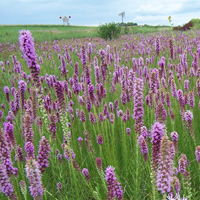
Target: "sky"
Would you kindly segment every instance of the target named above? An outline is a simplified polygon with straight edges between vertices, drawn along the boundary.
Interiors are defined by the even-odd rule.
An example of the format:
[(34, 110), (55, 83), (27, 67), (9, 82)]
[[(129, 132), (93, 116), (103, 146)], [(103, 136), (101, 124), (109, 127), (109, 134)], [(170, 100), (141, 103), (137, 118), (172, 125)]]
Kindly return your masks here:
[(55, 0), (0, 0), (0, 25), (19, 24), (63, 24), (63, 21), (58, 17), (71, 16), (69, 20), (70, 25), (91, 26), (96, 26), (111, 22), (121, 22), (121, 18), (118, 14), (125, 11), (125, 15), (124, 22), (132, 22), (141, 25), (145, 24), (154, 25), (170, 25), (167, 17), (171, 15), (171, 19), (174, 26), (182, 25), (188, 22), (193, 18), (200, 18), (200, 0), (136, 0), (138, 1), (130, 0)]

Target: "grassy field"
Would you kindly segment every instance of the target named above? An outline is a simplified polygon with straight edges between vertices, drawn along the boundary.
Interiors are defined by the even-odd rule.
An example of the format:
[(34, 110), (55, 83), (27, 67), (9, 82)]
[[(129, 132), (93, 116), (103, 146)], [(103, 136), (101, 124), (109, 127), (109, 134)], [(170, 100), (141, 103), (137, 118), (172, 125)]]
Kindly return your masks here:
[[(23, 200), (41, 199), (46, 200), (101, 200), (109, 199), (122, 200), (120, 193), (125, 200), (170, 200), (169, 196), (178, 194), (188, 200), (200, 200), (200, 163), (195, 154), (196, 147), (200, 145), (200, 64), (198, 60), (199, 53), (198, 40), (199, 31), (171, 32), (169, 27), (129, 27), (123, 31), (119, 39), (107, 41), (97, 37), (97, 27), (27, 26), (1, 26), (0, 31), (4, 33), (1, 37), (0, 56), (0, 161), (0, 199), (5, 200), (14, 196), (18, 199)], [(18, 41), (19, 35), (19, 29), (29, 29), (35, 40), (34, 44), (29, 43), (24, 45), (12, 44)], [(5, 192), (3, 185), (11, 187), (11, 193)], [(82, 39), (71, 40), (78, 28), (77, 37)], [(109, 166), (115, 167), (114, 174), (108, 171)], [(44, 135), (48, 141), (50, 152), (44, 142)], [(171, 132), (177, 132), (178, 138), (171, 137)], [(45, 167), (41, 157), (49, 162)], [(91, 30), (94, 36), (89, 35), (86, 30)], [(97, 158), (102, 161), (102, 165), (96, 162)], [(14, 174), (17, 167), (19, 174)], [(111, 180), (104, 180), (111, 175)], [(26, 184), (20, 185), (21, 180)], [(32, 188), (36, 191), (34, 195)]]
[[(7, 42), (14, 43), (18, 42), (18, 37), (20, 29), (21, 30), (30, 30), (36, 42), (58, 40), (75, 38), (98, 37), (98, 27), (75, 26), (74, 26), (52, 25), (0, 25), (0, 43), (5, 43)], [(163, 31), (170, 30), (170, 28), (166, 26), (144, 26), (142, 27), (138, 26), (135, 26), (131, 27), (123, 27), (122, 31), (122, 35), (125, 34), (139, 34), (137, 33), (145, 34), (159, 31)]]
[(43, 41), (49, 41), (65, 39), (78, 38), (95, 37), (99, 36), (97, 34), (97, 27), (93, 27), (75, 26), (52, 25), (19, 25), (11, 26), (13, 25), (8, 26), (4, 25), (0, 25), (0, 43), (5, 43), (7, 42), (14, 43), (18, 41), (19, 30), (30, 30), (36, 42)]

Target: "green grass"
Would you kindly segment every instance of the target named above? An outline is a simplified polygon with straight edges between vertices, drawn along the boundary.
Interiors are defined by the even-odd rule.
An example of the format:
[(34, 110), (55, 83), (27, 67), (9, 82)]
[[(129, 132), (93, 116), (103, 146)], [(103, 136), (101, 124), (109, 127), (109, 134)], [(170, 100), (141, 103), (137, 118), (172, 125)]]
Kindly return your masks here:
[(4, 25), (0, 25), (0, 43), (4, 43), (8, 42), (13, 43), (18, 42), (19, 32), (21, 30), (30, 30), (36, 42), (47, 41), (59, 40), (66, 39), (77, 38), (96, 37), (98, 36), (97, 31), (97, 27), (77, 26), (73, 26), (53, 25), (7, 25), (9, 26)]
[[(98, 27), (80, 26), (74, 26), (52, 25), (0, 25), (0, 43), (3, 43), (2, 44), (7, 42), (14, 43), (18, 42), (19, 32), (21, 30), (30, 30), (32, 34), (32, 35), (36, 42), (49, 41), (67, 39), (75, 38), (73, 39), (91, 37), (96, 38), (94, 37), (99, 37), (98, 32)], [(170, 29), (170, 28), (166, 26), (147, 26), (147, 25), (142, 27), (138, 26), (127, 27), (123, 27), (121, 33), (122, 35), (127, 34), (139, 34), (137, 33), (146, 34), (161, 31), (171, 30)]]
[[(71, 146), (76, 154), (75, 158), (81, 169), (86, 168), (89, 170), (90, 178), (90, 184), (86, 181), (80, 172), (75, 171), (70, 162), (64, 157), (61, 165), (56, 157), (56, 148), (62, 155), (63, 130), (68, 128), (67, 123), (57, 123), (56, 142), (51, 145), (51, 154), (49, 166), (42, 176), (42, 182), (46, 191), (43, 196), (44, 200), (58, 199), (65, 200), (67, 199), (94, 200), (93, 190), (97, 192), (101, 200), (106, 200), (106, 192), (104, 177), (97, 171), (95, 163), (96, 157), (102, 157), (103, 173), (108, 165), (112, 165), (115, 169), (116, 175), (124, 190), (124, 199), (131, 200), (151, 200), (153, 199), (158, 200), (163, 199), (161, 192), (158, 192), (155, 186), (152, 190), (152, 185), (150, 176), (151, 172), (151, 138), (147, 139), (148, 151), (148, 161), (144, 162), (137, 140), (138, 135), (135, 133), (134, 128), (135, 121), (132, 117), (134, 105), (132, 96), (131, 101), (123, 105), (121, 101), (121, 83), (116, 83), (116, 91), (110, 92), (114, 69), (114, 60), (109, 64), (104, 87), (107, 92), (106, 96), (100, 103), (99, 108), (93, 104), (91, 111), (98, 119), (98, 114), (103, 111), (104, 104), (109, 105), (109, 102), (114, 102), (118, 97), (119, 101), (119, 108), (125, 113), (126, 109), (129, 108), (131, 117), (125, 124), (121, 117), (117, 117), (116, 111), (114, 109), (114, 123), (112, 124), (109, 119), (93, 124), (89, 121), (89, 114), (85, 105), (80, 105), (78, 99), (78, 95), (72, 94), (74, 120), (73, 123), (69, 114), (64, 117), (72, 124), (70, 129), (71, 133)], [(200, 144), (199, 124), (200, 120), (200, 111), (198, 107), (199, 98), (196, 93), (195, 102), (195, 106), (192, 110), (187, 104), (184, 111), (191, 109), (194, 116), (193, 125), (196, 142), (195, 144), (188, 130), (183, 127), (183, 122), (179, 112), (179, 104), (177, 98), (171, 96), (172, 108), (175, 115), (174, 124), (170, 117), (168, 107), (164, 105), (167, 111), (166, 134), (170, 137), (171, 131), (177, 131), (179, 135), (178, 145), (179, 149), (175, 156), (173, 166), (178, 168), (178, 160), (183, 152), (191, 163), (187, 168), (191, 176), (191, 186), (193, 194), (192, 200), (199, 200), (200, 173), (197, 162), (195, 158), (195, 147)], [(62, 48), (64, 44), (70, 45), (80, 53), (81, 45), (92, 41), (93, 46), (92, 61), (97, 55), (99, 68), (102, 62), (97, 51), (101, 48), (105, 49), (108, 43), (111, 47), (110, 52), (114, 54), (113, 48), (114, 44), (121, 59), (118, 63), (124, 78), (126, 75), (126, 66), (129, 71), (132, 67), (132, 57), (136, 58), (143, 57), (145, 63), (145, 58), (149, 58), (155, 55), (154, 46), (154, 42), (148, 43), (149, 35), (143, 34), (137, 34), (133, 35), (126, 35), (117, 40), (106, 41), (99, 39), (92, 39), (86, 38), (77, 42), (69, 40), (62, 41), (58, 41), (61, 50), (60, 54), (65, 56), (65, 52)], [(29, 76), (30, 70), (27, 65), (26, 60), (21, 58), (21, 52), (16, 44), (16, 49), (10, 48), (10, 45), (6, 45), (4, 49), (5, 53), (0, 53), (0, 61), (6, 60), (10, 62), (10, 67), (5, 66), (5, 73), (0, 67), (0, 72), (2, 76), (0, 80), (0, 105), (4, 102), (6, 107), (3, 111), (3, 117), (0, 123), (0, 127), (3, 128), (3, 122), (5, 122), (10, 106), (3, 91), (4, 86), (12, 87), (10, 79), (14, 81), (16, 89), (18, 86), (18, 81), (22, 78), (20, 74), (16, 74), (11, 72), (13, 68), (12, 57), (14, 53), (23, 67), (23, 71)], [(52, 50), (52, 59), (46, 57), (50, 54), (49, 50), (53, 49), (54, 43), (49, 41), (47, 45), (38, 40), (35, 47), (38, 57), (43, 57), (43, 64), (40, 64), (40, 76), (51, 75), (55, 75), (59, 81), (64, 81), (59, 68), (61, 61), (56, 53)], [(49, 123), (48, 114), (45, 109), (40, 107), (37, 111), (37, 116), (41, 117), (43, 124), (43, 130), (39, 130), (35, 123), (33, 124), (35, 155), (37, 159), (39, 141), (42, 135), (51, 140), (51, 135), (48, 129)], [(29, 182), (24, 171), (26, 162), (21, 163), (14, 161), (15, 152), (13, 150), (12, 155), (13, 165), (19, 169), (19, 173), (18, 177), (11, 176), (10, 180), (14, 187), (18, 199), (24, 199), (19, 187), (20, 180), (25, 180), (27, 188), (27, 199), (32, 199), (28, 188)], [(155, 109), (146, 105), (145, 98), (149, 91), (149, 87), (148, 82), (143, 75), (145, 81), (143, 94), (144, 120), (144, 124), (149, 131), (155, 122)], [(171, 88), (168, 85), (169, 71), (168, 66), (170, 54), (169, 50), (166, 46), (150, 65), (148, 63), (148, 69), (159, 68), (157, 62), (165, 52), (166, 63), (165, 64), (167, 89), (163, 92), (171, 92)], [(24, 149), (24, 140), (20, 130), (22, 126), (21, 108), (15, 117), (14, 123), (14, 133), (17, 144), (20, 144), (26, 158), (26, 153)], [(196, 88), (196, 77), (188, 76), (184, 75), (179, 83), (176, 76), (177, 72), (175, 67), (172, 69), (177, 88), (184, 90), (184, 79), (190, 80), (189, 92)], [(53, 103), (56, 99), (55, 88), (49, 88), (44, 79), (42, 85), (44, 97), (50, 94)], [(92, 147), (95, 150), (95, 154), (88, 151), (84, 139), (83, 132), (87, 129), (91, 135)], [(153, 51), (150, 55), (139, 55), (136, 48), (144, 41), (145, 47), (151, 47)], [(69, 51), (72, 60), (79, 63), (79, 81), (82, 75), (83, 67), (80, 58), (74, 51)], [(86, 122), (82, 123), (75, 113), (76, 109), (84, 110), (87, 118)], [(182, 175), (179, 172), (178, 176), (181, 186), (180, 195), (187, 194)], [(74, 69), (66, 59), (68, 73), (67, 80), (73, 76)], [(173, 36), (167, 32), (162, 32), (162, 37), (161, 41), (164, 45), (168, 39)], [(139, 31), (145, 31), (145, 33), (153, 31), (152, 27), (130, 27), (135, 28)], [(94, 66), (90, 66), (91, 82), (95, 87)], [(98, 133), (102, 134), (104, 142), (102, 146), (96, 143)], [(129, 48), (125, 49), (124, 44), (125, 40), (129, 44), (133, 44), (134, 48), (131, 53)], [(188, 52), (188, 75), (193, 59)], [(56, 188), (57, 182), (61, 182), (63, 186), (62, 192), (59, 193)], [(79, 148), (77, 139), (80, 135), (83, 139), (82, 144), (82, 148)], [(172, 62), (175, 66), (180, 62), (179, 55)], [(131, 136), (126, 134), (126, 127), (131, 128)], [(31, 95), (26, 89), (25, 96), (26, 101)], [(179, 34), (174, 33), (175, 40), (178, 44)], [(168, 27), (154, 27), (155, 30), (162, 29), (168, 29)], [(0, 193), (0, 199), (7, 199), (4, 194)], [(65, 93), (66, 105), (70, 100)], [(27, 84), (27, 88), (33, 87), (32, 82)], [(184, 40), (180, 40), (179, 45), (184, 45)], [(79, 95), (84, 95), (83, 91), (80, 91)], [(13, 101), (14, 97), (10, 93), (10, 97)], [(69, 89), (73, 90), (68, 81)], [(191, 51), (196, 51), (196, 45)], [(42, 56), (45, 51), (45, 58)], [(189, 38), (192, 42), (194, 38)], [(196, 189), (197, 194), (193, 193)], [(195, 34), (190, 37), (196, 37)], [(43, 47), (46, 45), (48, 49)], [(133, 81), (128, 78), (131, 83)], [(57, 113), (53, 109), (52, 112)], [(153, 190), (155, 187), (155, 195)], [(12, 77), (15, 76), (16, 80)]]

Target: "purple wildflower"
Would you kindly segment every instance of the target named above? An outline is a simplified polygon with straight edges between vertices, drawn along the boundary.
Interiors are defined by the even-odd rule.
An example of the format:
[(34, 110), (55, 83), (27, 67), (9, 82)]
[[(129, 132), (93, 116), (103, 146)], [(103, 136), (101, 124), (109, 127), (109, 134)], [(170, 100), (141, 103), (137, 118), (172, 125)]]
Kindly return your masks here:
[(26, 161), (25, 172), (26, 170), (26, 175), (29, 181), (30, 186), (29, 187), (31, 194), (34, 199), (40, 199), (43, 194), (43, 191), (41, 179), (41, 172), (40, 172), (38, 163), (32, 158), (28, 158)]
[(193, 115), (191, 111), (189, 110), (185, 112), (184, 115), (183, 120), (187, 123), (185, 125), (188, 130), (189, 127), (190, 132), (192, 137), (194, 138), (193, 131), (194, 133), (193, 128), (192, 122), (193, 116)]
[(65, 112), (66, 106), (64, 94), (64, 88), (62, 82), (58, 81), (55, 83), (55, 90), (58, 101), (58, 105), (60, 112)]
[(112, 113), (110, 113), (109, 118), (110, 118), (110, 122), (113, 123), (114, 123), (114, 114)]
[(49, 165), (49, 161), (48, 160), (50, 157), (50, 145), (48, 140), (46, 140), (45, 136), (42, 136), (42, 137), (39, 143), (39, 147), (38, 154), (37, 158), (40, 171), (42, 172), (40, 173), (44, 173), (45, 171), (45, 167), (46, 169)]
[(153, 70), (150, 75), (150, 78), (149, 87), (152, 93), (156, 93), (157, 89), (157, 77), (156, 72), (157, 71)]
[[(173, 178), (172, 176), (171, 189), (171, 193), (174, 195), (172, 196), (177, 196), (179, 194), (180, 188), (180, 183), (179, 179), (175, 176)], [(176, 194), (174, 194), (175, 191)]]
[(170, 56), (172, 60), (174, 57), (174, 48), (173, 41), (170, 37), (168, 41), (169, 44)]
[(178, 151), (178, 133), (174, 131), (174, 132), (171, 133), (171, 137), (174, 145), (175, 150)]
[(100, 133), (97, 137), (97, 143), (101, 145), (103, 144), (103, 137)]
[(24, 108), (25, 100), (25, 93), (27, 85), (23, 80), (21, 80), (17, 83), (19, 84), (19, 89), (21, 97), (21, 102), (22, 108)]
[(77, 139), (79, 143), (79, 147), (81, 148), (82, 147), (82, 143), (83, 139), (82, 137), (78, 137)]
[(161, 143), (160, 153), (159, 157), (160, 157), (159, 161), (159, 165), (157, 173), (157, 186), (158, 190), (162, 192), (162, 194), (169, 193), (171, 189), (171, 183), (172, 163), (173, 160), (172, 160), (170, 155), (171, 141), (169, 141), (167, 136), (163, 136)]
[(56, 184), (57, 188), (58, 191), (62, 192), (62, 189), (63, 187), (61, 182), (59, 182)]
[(123, 192), (121, 187), (115, 176), (114, 170), (115, 168), (111, 166), (108, 166), (105, 171), (105, 179), (107, 183), (107, 199), (110, 200), (111, 200), (115, 198), (120, 199), (122, 200), (123, 198)]
[(180, 171), (183, 175), (185, 173), (186, 169), (187, 162), (187, 158), (185, 154), (182, 154), (181, 157), (178, 162), (179, 164), (179, 169), (178, 167), (179, 173)]
[(0, 184), (1, 192), (5, 194), (5, 195), (9, 197), (9, 199), (16, 199), (16, 197), (14, 193), (13, 187), (9, 180), (9, 178), (7, 174), (5, 165), (1, 164), (0, 165)]
[(34, 158), (35, 157), (34, 154), (34, 147), (33, 143), (28, 141), (28, 142), (25, 143), (25, 150), (27, 154), (28, 160), (30, 158)]
[(84, 176), (88, 182), (90, 181), (89, 174), (89, 173), (88, 169), (84, 168), (82, 170), (83, 177)]
[(24, 117), (23, 118), (23, 123), (25, 140), (26, 142), (28, 141), (32, 142), (33, 141), (33, 137), (34, 133), (32, 130), (33, 119), (32, 118), (29, 113), (26, 113)]
[(109, 106), (112, 113), (114, 111), (114, 107), (112, 102), (111, 103), (110, 101)]
[(99, 121), (102, 122), (104, 121), (104, 118), (103, 113), (99, 113)]
[(156, 117), (156, 121), (158, 121), (160, 123), (164, 123), (165, 124), (166, 123), (167, 113), (167, 112), (162, 103), (160, 103), (156, 106), (155, 113)]
[(140, 132), (140, 129), (143, 125), (143, 116), (144, 112), (143, 107), (143, 80), (138, 78), (136, 80), (135, 78), (134, 89), (134, 104), (133, 115), (133, 119), (135, 119), (135, 123), (134, 127), (137, 134), (141, 133)]
[(152, 131), (152, 141), (151, 139), (152, 145), (152, 164), (151, 162), (152, 168), (152, 174), (153, 178), (157, 178), (156, 177), (158, 166), (159, 156), (160, 152), (160, 148), (162, 137), (164, 133), (164, 125), (159, 123), (160, 122), (156, 122), (153, 126)]
[(86, 107), (89, 113), (91, 111), (92, 107), (92, 103), (90, 97), (87, 97), (86, 100)]
[(5, 86), (4, 89), (4, 93), (6, 94), (6, 98), (8, 102), (10, 101), (9, 94), (9, 90), (8, 86)]
[(119, 107), (119, 100), (117, 98), (114, 103), (116, 111)]
[(56, 125), (57, 119), (56, 115), (52, 113), (52, 114), (49, 115), (50, 124), (49, 125), (49, 129), (53, 136), (54, 142), (56, 138), (56, 134), (57, 126)]
[(4, 125), (4, 131), (6, 136), (9, 141), (9, 143), (11, 143), (13, 147), (14, 149), (16, 145), (15, 137), (13, 131), (14, 133), (14, 129), (13, 124), (12, 124), (9, 122), (5, 122)]
[(20, 146), (19, 144), (17, 147), (17, 157), (19, 161), (19, 162), (23, 162), (24, 158), (23, 151), (21, 147)]
[(188, 103), (191, 108), (194, 108), (195, 103), (194, 98), (194, 94), (191, 90), (188, 95)]
[(39, 87), (40, 83), (39, 79), (40, 67), (37, 63), (37, 58), (34, 46), (34, 42), (32, 36), (31, 37), (31, 33), (28, 29), (27, 31), (23, 30), (24, 31), (20, 31), (19, 44), (20, 42), (20, 48), (23, 53), (26, 60), (29, 68), (30, 68), (32, 77), (35, 85), (38, 87)]
[(189, 87), (189, 80), (184, 80), (184, 87), (185, 91), (188, 91)]
[(17, 175), (18, 171), (18, 169), (13, 167), (12, 165), (11, 156), (11, 150), (7, 142), (6, 138), (2, 129), (0, 127), (0, 154), (1, 162), (4, 166), (5, 164), (7, 174), (10, 176), (12, 174), (13, 174)]
[(138, 143), (140, 147), (142, 153), (144, 157), (144, 161), (146, 162), (148, 158), (148, 157), (147, 153), (148, 155), (148, 150), (147, 145), (145, 139), (141, 134), (138, 138)]
[(80, 114), (80, 120), (81, 122), (85, 122), (86, 120), (85, 113), (83, 109), (81, 109)]
[(168, 92), (166, 92), (166, 104), (168, 107), (172, 107), (171, 106), (170, 93)]
[(196, 159), (199, 164), (200, 162), (200, 146), (197, 146), (195, 152)]
[(81, 61), (83, 66), (85, 66), (87, 62), (87, 59), (86, 50), (84, 45), (82, 45), (81, 50)]
[(99, 157), (97, 157), (96, 160), (96, 165), (97, 169), (101, 171), (102, 169), (102, 159)]
[(157, 36), (155, 42), (155, 49), (157, 56), (159, 56), (160, 50), (161, 46), (160, 48), (160, 38), (161, 37)]
[(68, 147), (69, 146), (65, 144), (64, 146), (63, 144), (64, 149), (63, 147), (64, 151), (64, 157), (67, 158), (67, 159), (70, 163), (72, 159), (72, 161), (75, 160), (75, 154), (72, 148)]
[(130, 128), (126, 128), (126, 132), (129, 136), (131, 133), (131, 129)]
[(2, 102), (1, 107), (4, 111), (5, 107), (5, 104), (3, 103)]

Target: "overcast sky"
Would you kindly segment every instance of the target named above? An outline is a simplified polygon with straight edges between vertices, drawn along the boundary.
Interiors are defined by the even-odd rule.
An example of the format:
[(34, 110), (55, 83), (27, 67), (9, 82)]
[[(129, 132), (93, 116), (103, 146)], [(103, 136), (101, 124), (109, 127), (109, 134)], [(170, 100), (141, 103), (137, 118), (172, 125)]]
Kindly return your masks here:
[(175, 25), (182, 25), (188, 22), (193, 18), (200, 18), (200, 0), (136, 0), (138, 1), (130, 0), (0, 0), (0, 25), (7, 24), (62, 24), (62, 20), (58, 17), (71, 16), (69, 23), (72, 25), (84, 25), (97, 26), (101, 24), (112, 22), (121, 22), (121, 17), (117, 15), (125, 10), (125, 15), (124, 22), (132, 22), (140, 24), (159, 25), (169, 25), (168, 16), (172, 16), (172, 23)]

